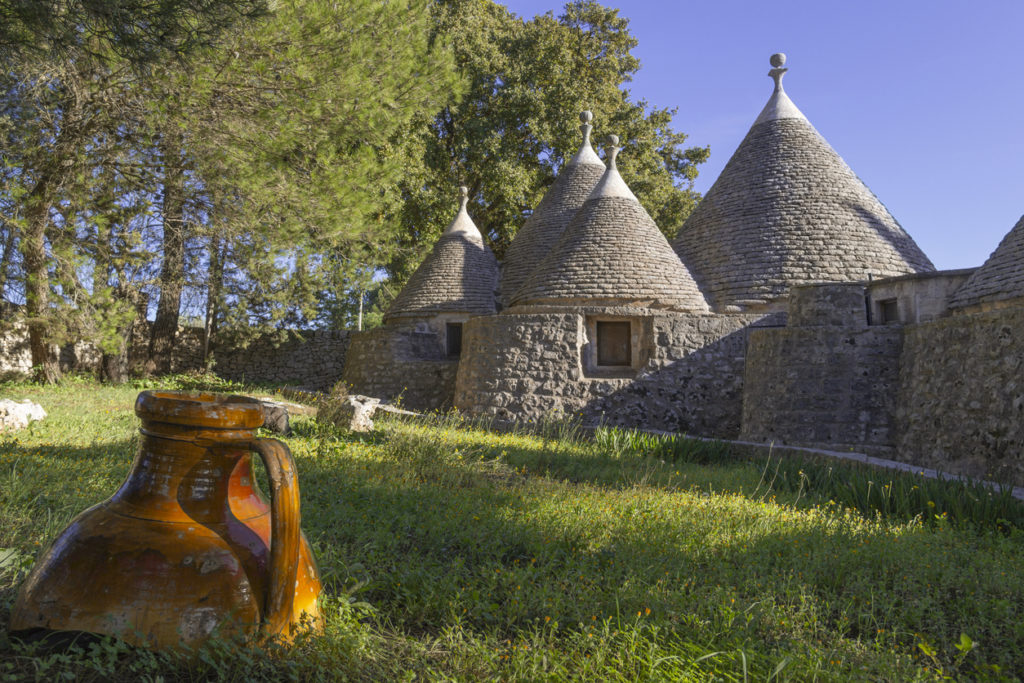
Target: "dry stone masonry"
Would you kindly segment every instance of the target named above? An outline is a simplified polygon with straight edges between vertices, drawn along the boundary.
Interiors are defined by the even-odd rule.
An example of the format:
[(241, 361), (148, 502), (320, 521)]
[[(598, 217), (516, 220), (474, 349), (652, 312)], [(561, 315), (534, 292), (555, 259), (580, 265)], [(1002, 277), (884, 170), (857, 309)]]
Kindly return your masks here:
[(615, 158), (619, 150), (617, 136), (610, 136), (609, 166), (601, 180), (567, 227), (551, 252), (533, 271), (513, 300), (513, 307), (531, 304), (576, 305), (582, 302), (620, 303), (684, 311), (702, 312), (708, 310), (704, 298), (690, 274), (674, 253), (664, 236), (622, 179), (616, 167)]
[(399, 401), (404, 406), (417, 411), (445, 410), (451, 407), (459, 356), (461, 352), (463, 324), (473, 315), (495, 314), (498, 267), (496, 260), (467, 211), (468, 189), (460, 186), (460, 207), (454, 219), (385, 314), (383, 327), (354, 335), (338, 393), (353, 393)]
[(513, 295), (520, 289), (532, 271), (554, 248), (566, 227), (583, 204), (605, 172), (606, 168), (591, 146), (590, 141), (592, 114), (588, 110), (580, 114), (584, 139), (578, 152), (566, 165), (540, 203), (515, 236), (507, 250), (500, 286), (502, 307), (508, 307), (511, 303)]
[(955, 295), (951, 303), (956, 309), (967, 310), (1005, 305), (1015, 302), (1019, 305), (1024, 301), (1024, 216), (1022, 216), (982, 267), (978, 269)]
[(715, 311), (754, 309), (783, 301), (790, 285), (818, 282), (867, 280), (870, 274), (876, 277), (930, 271), (935, 267), (886, 209), (796, 107), (782, 89), (784, 55), (770, 73), (775, 81), (775, 90), (765, 108), (707, 194), (681, 228), (673, 245), (684, 263), (690, 268)]
[(496, 309), (495, 295), (498, 277), (498, 264), (491, 250), (485, 245), (481, 234), (467, 212), (468, 188), (460, 187), (460, 208), (454, 220), (439, 238), (432, 251), (416, 270), (384, 316), (385, 322), (402, 317), (422, 317), (445, 312), (455, 312), (476, 315), (494, 313)]
[(284, 339), (260, 339), (243, 349), (215, 349), (215, 371), (225, 378), (243, 381), (292, 385), (314, 391), (327, 391), (341, 378), (350, 338), (350, 332), (331, 330), (288, 331)]
[[(336, 381), (336, 419), (349, 427), (368, 428), (369, 409), (382, 399), (419, 411), (451, 408), (515, 423), (567, 416), (591, 425), (608, 424), (793, 445), (870, 451), (925, 467), (1024, 484), (1024, 218), (1016, 224), (985, 264), (975, 270), (936, 272), (928, 258), (808, 121), (781, 87), (785, 56), (772, 56), (774, 93), (726, 167), (670, 246), (615, 168), (618, 140), (611, 140), (606, 169), (589, 144), (591, 116), (583, 114), (583, 141), (508, 250), (503, 275), (468, 213), (465, 188), (455, 218), (388, 311), (382, 328), (358, 333), (303, 333), (284, 342), (215, 352), (218, 371), (230, 377), (282, 381), (321, 389)], [(0, 338), (7, 366), (22, 366), (16, 335)], [(181, 362), (189, 362), (196, 340), (182, 333)]]

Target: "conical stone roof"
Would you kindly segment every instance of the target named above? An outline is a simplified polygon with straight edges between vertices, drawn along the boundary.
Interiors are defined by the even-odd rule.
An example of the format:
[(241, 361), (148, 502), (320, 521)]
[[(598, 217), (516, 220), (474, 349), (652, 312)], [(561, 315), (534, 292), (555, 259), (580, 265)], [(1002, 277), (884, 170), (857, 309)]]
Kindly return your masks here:
[(461, 312), (476, 315), (492, 314), (496, 312), (495, 292), (498, 278), (497, 262), (491, 250), (485, 245), (481, 234), (467, 212), (468, 192), (467, 187), (460, 187), (461, 205), (457, 215), (435, 244), (431, 252), (416, 270), (384, 316), (385, 321), (400, 317), (416, 317), (447, 312)]
[(1024, 217), (1023, 215), (983, 265), (973, 273), (951, 299), (951, 307), (956, 308), (1010, 300), (1024, 297)]
[(771, 59), (776, 90), (710, 190), (678, 232), (672, 246), (697, 279), (713, 308), (756, 306), (782, 298), (792, 285), (828, 281), (860, 281), (872, 276), (890, 276), (935, 270), (934, 266), (883, 205), (801, 113), (782, 88), (785, 55), (777, 54)]
[(504, 307), (510, 305), (512, 297), (524, 283), (529, 275), (548, 254), (557, 243), (567, 225), (582, 205), (605, 172), (605, 166), (591, 146), (590, 140), (592, 113), (588, 111), (580, 113), (583, 141), (576, 155), (561, 169), (559, 176), (510, 244), (505, 256), (503, 271), (501, 275), (500, 298)]
[(615, 165), (618, 138), (610, 135), (609, 166), (598, 184), (570, 222), (552, 251), (529, 276), (523, 286), (513, 297), (513, 306), (530, 305), (628, 305), (696, 312), (708, 311), (704, 298), (692, 278), (652, 219), (622, 179)]

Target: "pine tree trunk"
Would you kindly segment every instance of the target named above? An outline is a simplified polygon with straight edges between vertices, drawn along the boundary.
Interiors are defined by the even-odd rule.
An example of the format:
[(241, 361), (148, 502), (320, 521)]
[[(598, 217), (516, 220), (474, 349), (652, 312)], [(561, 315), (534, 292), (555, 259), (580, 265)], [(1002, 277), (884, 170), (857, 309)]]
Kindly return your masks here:
[(34, 197), (27, 203), (25, 232), (21, 242), (25, 275), (26, 314), (28, 321), (29, 342), (35, 382), (54, 383), (60, 379), (59, 361), (52, 352), (47, 323), (49, 304), (49, 279), (45, 240), (50, 207), (45, 198), (48, 190), (48, 180), (43, 176), (33, 190)]
[(207, 367), (211, 346), (211, 342), (216, 330), (217, 305), (222, 287), (224, 272), (224, 255), (221, 251), (222, 240), (213, 235), (210, 242), (209, 259), (209, 277), (203, 342), (203, 364)]
[(163, 136), (160, 146), (164, 169), (163, 198), (163, 258), (159, 281), (160, 293), (149, 346), (149, 363), (147, 369), (151, 374), (166, 374), (172, 371), (171, 355), (177, 332), (184, 276), (184, 251), (185, 233), (184, 210), (184, 170), (181, 155), (180, 134)]
[(8, 273), (12, 259), (16, 233), (12, 226), (8, 226), (4, 235), (3, 254), (0, 258), (0, 296), (1, 298), (5, 290), (8, 277)]

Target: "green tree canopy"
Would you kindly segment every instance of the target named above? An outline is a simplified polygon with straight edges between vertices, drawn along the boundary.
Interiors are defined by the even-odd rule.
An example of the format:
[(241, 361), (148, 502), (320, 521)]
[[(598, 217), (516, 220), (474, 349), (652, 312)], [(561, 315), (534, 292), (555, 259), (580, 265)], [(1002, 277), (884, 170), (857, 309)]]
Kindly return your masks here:
[(29, 53), (38, 56), (47, 55), (57, 58), (86, 54), (91, 58), (121, 58), (137, 65), (144, 65), (169, 56), (182, 56), (198, 46), (209, 44), (220, 32), (240, 19), (257, 17), (267, 10), (267, 0), (0, 0), (0, 51), (11, 53)]
[(471, 213), (499, 257), (556, 176), (558, 169), (580, 146), (577, 113), (587, 108), (595, 113), (595, 140), (615, 132), (626, 146), (619, 163), (623, 175), (659, 226), (668, 233), (676, 230), (700, 197), (692, 188), (698, 165), (708, 157), (708, 148), (684, 147), (686, 136), (672, 129), (673, 110), (652, 108), (644, 101), (632, 101), (626, 87), (640, 65), (632, 52), (637, 43), (620, 12), (588, 0), (569, 2), (558, 17), (551, 12), (524, 21), (490, 0), (448, 0), (436, 5), (437, 32), (451, 43), (467, 90), (465, 97), (452, 102), (417, 133), (418, 139), (406, 149), (423, 157), (403, 181), (398, 219), (405, 249), (388, 267), (398, 282), (406, 278), (454, 213), (451, 188), (461, 183), (471, 188)]
[(180, 130), (206, 206), (200, 231), (208, 243), (221, 245), (207, 284), (218, 300), (214, 306), (223, 328), (246, 337), (282, 325), (330, 324), (350, 294), (339, 291), (332, 301), (324, 301), (325, 292), (357, 286), (361, 289), (395, 238), (396, 223), (384, 220), (387, 192), (408, 174), (409, 157), (395, 152), (415, 121), (433, 114), (460, 93), (452, 53), (434, 33), (428, 0), (351, 0), (342, 6), (330, 0), (304, 0), (280, 5), (273, 15), (231, 33), (226, 40), (187, 68), (169, 71), (160, 84), (160, 127)]

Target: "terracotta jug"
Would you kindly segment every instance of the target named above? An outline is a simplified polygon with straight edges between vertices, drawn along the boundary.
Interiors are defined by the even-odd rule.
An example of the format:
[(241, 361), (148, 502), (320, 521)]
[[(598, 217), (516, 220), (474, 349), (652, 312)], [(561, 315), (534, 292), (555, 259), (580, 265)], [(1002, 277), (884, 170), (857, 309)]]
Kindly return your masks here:
[[(300, 529), (299, 489), (294, 464), (287, 446), (274, 439), (255, 439), (255, 430), (264, 422), (261, 405), (253, 398), (202, 393), (148, 391), (139, 394), (134, 410), (142, 421), (140, 445), (128, 478), (111, 498), (78, 515), (36, 564), (20, 591), (11, 616), (10, 633), (24, 636), (68, 631), (115, 635), (131, 643), (162, 647), (193, 646), (216, 634), (249, 636), (257, 633), (286, 638), (300, 621), (319, 622), (317, 599), (321, 589), (313, 554)], [(254, 487), (250, 452), (260, 455), (269, 476), (272, 502), (269, 509)]]

